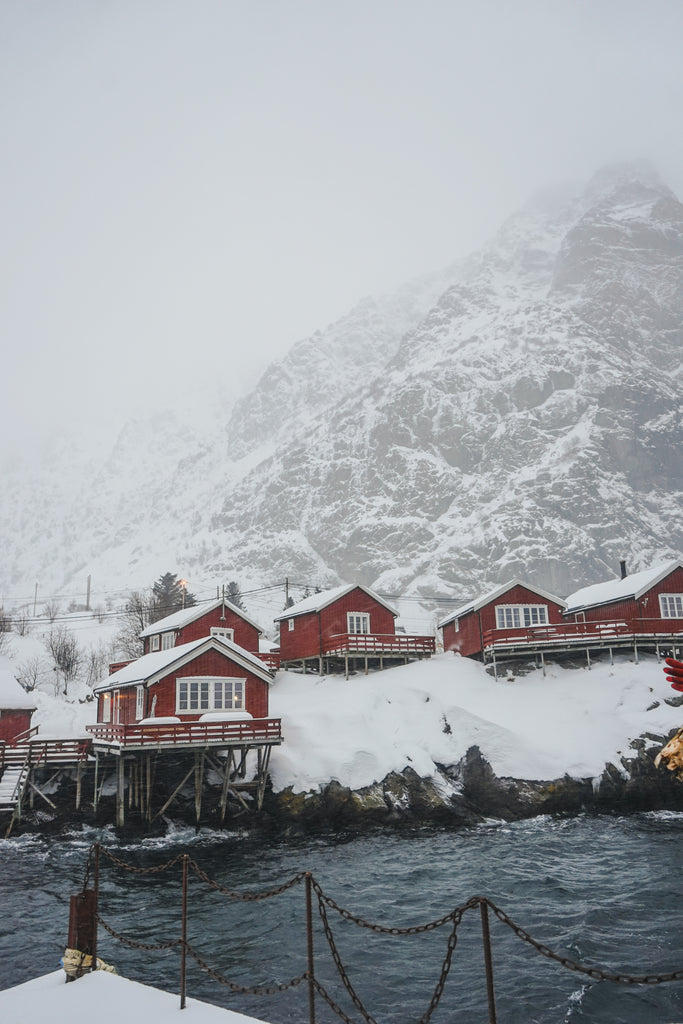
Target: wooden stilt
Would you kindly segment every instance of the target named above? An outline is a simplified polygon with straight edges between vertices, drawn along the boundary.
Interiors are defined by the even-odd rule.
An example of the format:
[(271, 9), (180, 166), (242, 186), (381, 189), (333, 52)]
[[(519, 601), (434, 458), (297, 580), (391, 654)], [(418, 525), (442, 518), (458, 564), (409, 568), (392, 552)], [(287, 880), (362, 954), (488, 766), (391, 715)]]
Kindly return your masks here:
[(155, 820), (164, 814), (164, 813), (171, 804), (179, 792), (196, 770), (196, 766), (193, 765), (159, 811), (154, 816), (153, 820)]
[(151, 824), (152, 818), (152, 802), (151, 798), (152, 782), (151, 754), (148, 753), (146, 759), (146, 771), (145, 814), (147, 822)]
[(79, 760), (77, 767), (76, 790), (76, 800), (75, 805), (76, 811), (80, 809), (82, 790), (82, 762)]
[(265, 792), (271, 749), (270, 745), (263, 748), (259, 748), (259, 756), (259, 767), (257, 793), (257, 808), (260, 812), (262, 808)]
[(367, 677), (368, 673), (368, 660), (367, 653), (364, 658), (364, 673)]
[(200, 821), (202, 801), (203, 780), (204, 758), (204, 752), (197, 751), (195, 754), (195, 802), (196, 824), (198, 827)]
[(98, 789), (98, 780), (99, 758), (99, 752), (95, 754), (94, 782), (93, 797), (93, 809), (96, 813), (97, 809), (99, 796)]
[(123, 757), (119, 756), (117, 763), (117, 797), (116, 804), (117, 826), (122, 828), (125, 824), (124, 777), (124, 764)]
[(224, 823), (227, 807), (227, 799), (229, 786), (230, 776), (232, 770), (234, 757), (232, 749), (229, 748), (223, 776), (220, 805), (221, 815), (220, 819), (222, 824)]
[(541, 652), (540, 655), (541, 664), (543, 677), (545, 678), (546, 676), (546, 668), (544, 656), (543, 652)]
[(587, 647), (586, 651), (587, 661), (587, 666), (590, 671), (591, 668), (591, 664), (590, 651)]
[(349, 675), (349, 662), (348, 655), (345, 655), (344, 661), (345, 663), (345, 677), (348, 681)]

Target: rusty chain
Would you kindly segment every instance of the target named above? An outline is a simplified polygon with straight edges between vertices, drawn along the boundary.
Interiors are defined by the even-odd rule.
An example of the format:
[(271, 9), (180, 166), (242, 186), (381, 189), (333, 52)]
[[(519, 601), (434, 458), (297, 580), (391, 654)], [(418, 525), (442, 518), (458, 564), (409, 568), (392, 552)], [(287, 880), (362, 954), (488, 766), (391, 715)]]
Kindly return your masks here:
[[(196, 862), (188, 857), (187, 862), (199, 879), (216, 892), (244, 902), (261, 901), (283, 893), (308, 877), (317, 896), (320, 917), (332, 957), (347, 994), (367, 1024), (377, 1024), (376, 1020), (366, 1011), (351, 982), (336, 945), (328, 919), (327, 908), (335, 911), (345, 920), (375, 933), (397, 937), (424, 934), (451, 922), (452, 926), (439, 977), (429, 1004), (418, 1024), (428, 1024), (442, 996), (457, 943), (457, 929), (467, 911), (483, 905), (488, 906), (498, 919), (513, 931), (516, 936), (543, 956), (570, 970), (587, 976), (596, 981), (607, 981), (624, 985), (646, 984), (650, 985), (683, 980), (683, 969), (666, 973), (639, 975), (611, 972), (598, 967), (588, 967), (555, 952), (536, 940), (487, 897), (474, 896), (442, 917), (422, 925), (399, 928), (372, 923), (342, 907), (324, 891), (309, 871), (300, 872), (282, 885), (263, 892), (245, 894), (226, 888), (202, 870)], [(139, 943), (122, 935), (97, 916), (97, 920), (108, 933), (129, 947), (149, 951), (157, 951), (185, 945), (186, 951), (210, 977), (234, 991), (246, 994), (272, 994), (292, 988), (308, 980), (334, 1012), (347, 1024), (354, 1024), (317, 979), (310, 977), (308, 972), (286, 983), (275, 986), (244, 987), (230, 981), (208, 965), (188, 943), (178, 939), (156, 944)], [(141, 875), (149, 875), (168, 870), (184, 860), (185, 854), (180, 854), (158, 867), (141, 868), (127, 863), (99, 844), (93, 844), (89, 849), (82, 889), (85, 894), (91, 873), (95, 848), (105, 854), (111, 863), (124, 870)]]
[(213, 890), (227, 896), (244, 902), (264, 900), (281, 894), (299, 883), (309, 875), (306, 871), (300, 872), (287, 882), (271, 890), (257, 893), (241, 893), (228, 889), (213, 879), (197, 865), (194, 860), (189, 859), (188, 864), (199, 878)]
[(148, 951), (158, 951), (166, 949), (170, 949), (182, 945), (183, 940), (179, 938), (156, 944), (146, 944), (129, 938), (116, 931), (113, 927), (106, 922), (97, 913), (96, 918), (97, 922), (111, 935), (123, 944), (132, 948)]
[(485, 903), (502, 923), (510, 927), (517, 937), (530, 945), (543, 956), (554, 961), (569, 970), (584, 974), (597, 981), (608, 981), (624, 985), (641, 984), (651, 985), (673, 981), (683, 980), (683, 969), (667, 973), (636, 976), (623, 973), (612, 973), (597, 967), (587, 967), (556, 953), (547, 946), (534, 939), (529, 933), (514, 922), (509, 916), (486, 897), (475, 897), (478, 903)]
[(242, 986), (226, 978), (219, 972), (209, 966), (189, 943), (185, 943), (186, 952), (192, 957), (202, 970), (219, 983), (227, 987), (232, 991), (243, 994), (260, 995), (270, 995), (286, 991), (299, 985), (310, 978), (307, 972), (286, 982), (271, 986), (264, 985), (249, 987)]

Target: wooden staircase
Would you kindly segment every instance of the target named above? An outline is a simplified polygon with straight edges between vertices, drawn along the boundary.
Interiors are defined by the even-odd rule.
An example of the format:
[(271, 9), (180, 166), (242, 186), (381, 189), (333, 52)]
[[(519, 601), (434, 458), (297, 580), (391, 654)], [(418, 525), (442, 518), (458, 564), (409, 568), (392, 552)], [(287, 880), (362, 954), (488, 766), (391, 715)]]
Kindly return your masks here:
[(20, 764), (12, 764), (7, 766), (0, 777), (0, 812), (14, 812), (20, 804), (28, 784), (29, 772), (28, 759)]

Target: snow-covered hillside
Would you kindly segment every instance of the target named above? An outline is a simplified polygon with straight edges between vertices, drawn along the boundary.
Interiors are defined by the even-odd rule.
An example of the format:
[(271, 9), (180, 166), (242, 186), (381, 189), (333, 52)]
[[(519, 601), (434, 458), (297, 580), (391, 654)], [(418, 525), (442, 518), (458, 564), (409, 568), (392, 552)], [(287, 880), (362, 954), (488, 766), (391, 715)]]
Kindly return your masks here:
[(647, 167), (608, 168), (574, 196), (545, 192), (507, 222), (490, 244), (471, 258), (380, 298), (363, 300), (349, 315), (294, 347), (252, 391), (214, 420), (192, 415), (191, 394), (174, 416), (125, 425), (115, 446), (88, 462), (69, 449), (55, 452), (35, 471), (15, 463), (0, 497), (1, 585), (6, 596), (31, 594), (34, 579), (53, 592), (91, 575), (108, 589), (143, 586), (168, 568), (215, 585), (237, 577), (244, 587), (285, 579), (324, 586), (354, 580), (386, 592), (465, 599), (516, 574), (560, 595), (615, 574), (622, 557), (633, 570), (683, 555), (681, 408), (681, 345), (683, 341), (683, 206)]

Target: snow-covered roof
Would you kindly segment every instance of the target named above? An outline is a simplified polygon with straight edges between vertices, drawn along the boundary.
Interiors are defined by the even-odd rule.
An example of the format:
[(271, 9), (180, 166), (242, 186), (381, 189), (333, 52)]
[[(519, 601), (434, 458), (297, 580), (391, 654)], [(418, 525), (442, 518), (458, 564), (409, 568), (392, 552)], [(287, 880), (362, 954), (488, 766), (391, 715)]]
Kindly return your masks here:
[(359, 584), (354, 583), (327, 590), (310, 596), (286, 609), (280, 615), (275, 617), (274, 621), (281, 621), (301, 615), (320, 611), (355, 589), (361, 590), (388, 610), (396, 617), (399, 613), (369, 588)]
[(567, 605), (564, 600), (518, 578), (515, 578), (487, 592), (476, 599), (465, 604), (449, 614), (438, 623), (438, 628), (442, 628), (449, 623), (481, 608), (505, 594), (509, 590), (517, 586), (521, 586), (542, 598), (563, 608)]
[(683, 563), (674, 561), (616, 579), (582, 588), (569, 596), (566, 602), (566, 613), (573, 613), (583, 609), (602, 605), (626, 599), (640, 597), (658, 583), (677, 569), (683, 568)]
[(180, 668), (205, 650), (214, 649), (219, 651), (268, 682), (272, 682), (273, 675), (259, 658), (233, 642), (221, 637), (205, 637), (197, 640), (162, 651), (150, 653), (130, 663), (111, 675), (94, 687), (95, 693), (142, 683), (151, 683), (167, 674), (173, 666)]
[(243, 610), (226, 600), (219, 599), (208, 603), (202, 603), (180, 610), (154, 622), (138, 634), (141, 639), (164, 632), (181, 628), (210, 612), (222, 606), (238, 615), (245, 621), (257, 629), (259, 633), (263, 632), (262, 628), (245, 614)]
[(36, 710), (36, 702), (29, 696), (9, 670), (5, 669), (0, 669), (0, 710)]

